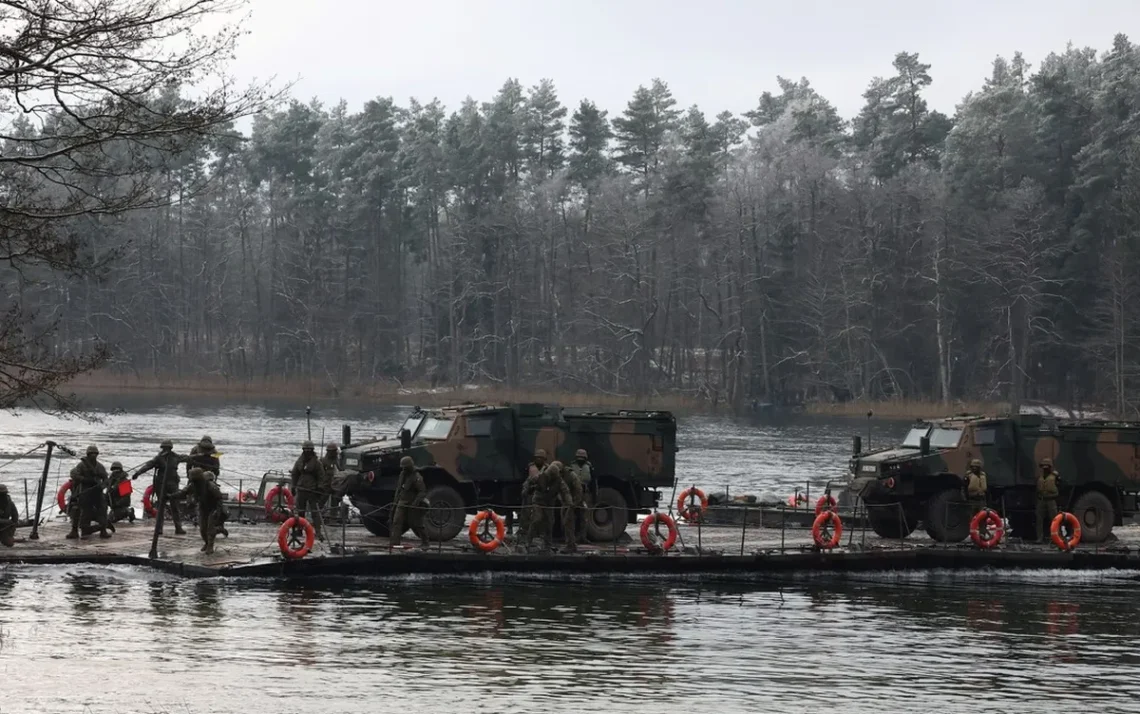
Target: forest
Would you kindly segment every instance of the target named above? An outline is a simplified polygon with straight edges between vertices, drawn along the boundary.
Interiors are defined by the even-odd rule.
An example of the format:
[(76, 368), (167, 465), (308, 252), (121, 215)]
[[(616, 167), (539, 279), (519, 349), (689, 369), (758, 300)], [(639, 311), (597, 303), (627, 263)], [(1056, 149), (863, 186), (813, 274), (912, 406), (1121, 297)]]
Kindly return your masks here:
[[(778, 79), (742, 117), (686, 105), (661, 78), (638, 87), (621, 114), (559, 96), (554, 82), (507, 80), (495, 96), (448, 108), (435, 101), (378, 97), (359, 108), (293, 100), (257, 112), (247, 136), (231, 130), (190, 139), (148, 164), (145, 183), (162, 201), (122, 214), (80, 216), (71, 226), (94, 270), (78, 276), (46, 267), (1, 269), (7, 301), (55, 326), (50, 348), (57, 357), (105, 349), (104, 369), (139, 377), (220, 377), (245, 383), (270, 377), (316, 379), (334, 393), (362, 384), (495, 385), (614, 395), (686, 394), (714, 407), (878, 399), (1053, 401), (1064, 404), (1100, 404), (1121, 414), (1136, 414), (1140, 393), (1140, 52), (1121, 34), (1107, 51), (1069, 46), (1032, 64), (1018, 53), (993, 60), (992, 73), (947, 116), (929, 108), (924, 96), (936, 76), (917, 54), (898, 53), (890, 76), (869, 79), (860, 114), (846, 119), (805, 79)], [(153, 101), (178, 104), (178, 87), (166, 87)]]

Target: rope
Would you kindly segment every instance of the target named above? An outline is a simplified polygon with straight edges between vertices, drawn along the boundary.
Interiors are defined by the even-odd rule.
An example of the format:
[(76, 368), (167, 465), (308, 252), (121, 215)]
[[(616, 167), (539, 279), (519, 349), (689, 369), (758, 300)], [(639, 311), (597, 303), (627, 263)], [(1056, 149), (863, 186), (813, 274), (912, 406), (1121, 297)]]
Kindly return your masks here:
[(28, 456), (45, 447), (47, 444), (41, 444), (19, 455), (0, 465), (0, 470)]

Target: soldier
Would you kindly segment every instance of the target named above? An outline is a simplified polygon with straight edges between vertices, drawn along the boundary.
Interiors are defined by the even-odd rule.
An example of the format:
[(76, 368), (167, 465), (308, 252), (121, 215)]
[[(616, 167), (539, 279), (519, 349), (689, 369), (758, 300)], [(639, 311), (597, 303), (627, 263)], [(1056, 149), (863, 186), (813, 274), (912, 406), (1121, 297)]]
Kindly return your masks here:
[(1052, 459), (1047, 457), (1040, 460), (1039, 465), (1041, 472), (1037, 477), (1036, 486), (1037, 501), (1036, 512), (1036, 536), (1039, 543), (1044, 541), (1044, 534), (1048, 532), (1054, 519), (1058, 512), (1056, 500), (1059, 494), (1060, 474), (1054, 470)]
[(587, 536), (585, 526), (586, 519), (592, 499), (589, 495), (592, 481), (592, 466), (588, 459), (588, 452), (580, 447), (575, 454), (575, 461), (568, 467), (577, 477), (582, 487), (584, 502), (576, 513), (576, 526), (580, 539), (585, 540)]
[[(180, 490), (180, 481), (178, 473), (178, 465), (188, 459), (174, 452), (172, 441), (168, 439), (161, 442), (159, 454), (136, 469), (131, 480), (136, 480), (141, 474), (154, 470), (153, 487), (156, 510), (168, 506), (175, 526), (175, 535), (184, 535), (179, 506), (172, 496)], [(160, 493), (165, 504), (157, 503)]]
[(19, 518), (18, 510), (10, 497), (7, 485), (0, 484), (0, 543), (7, 547), (12, 547), (15, 543), (15, 533)]
[(190, 469), (196, 466), (207, 472), (213, 473), (215, 477), (220, 476), (220, 461), (216, 452), (216, 448), (210, 436), (204, 435), (197, 445), (192, 448), (190, 453), (186, 459), (188, 475)]
[(204, 543), (201, 552), (208, 554), (213, 554), (215, 540), (218, 533), (226, 533), (224, 522), (227, 517), (222, 493), (213, 479), (208, 476), (208, 472), (200, 467), (194, 467), (189, 470), (187, 485), (172, 497), (180, 500), (192, 494), (196, 497), (198, 508), (198, 518), (200, 533)]
[(125, 497), (119, 495), (120, 484), (128, 480), (128, 475), (123, 469), (121, 462), (116, 461), (111, 464), (107, 486), (107, 499), (109, 507), (109, 526), (111, 531), (115, 532), (115, 522), (128, 518), (133, 519), (129, 494)]
[(324, 470), (324, 476), (322, 484), (322, 503), (331, 509), (337, 505), (332, 496), (335, 490), (343, 484), (340, 483), (338, 466), (339, 456), (339, 445), (335, 442), (329, 442), (326, 446), (325, 455), (319, 459)]
[[(532, 462), (528, 464), (526, 481), (524, 481), (522, 497), (519, 512), (519, 524), (518, 531), (521, 536), (525, 536), (528, 525), (528, 519), (531, 512), (529, 506), (529, 493), (533, 492), (533, 485), (527, 485), (536, 480), (541, 472), (546, 467), (547, 452), (540, 448), (535, 451)], [(513, 527), (513, 512), (508, 514), (508, 531)]]
[(103, 493), (108, 477), (106, 469), (98, 460), (99, 450), (93, 445), (86, 448), (86, 454), (72, 470), (70, 474), (73, 485), (72, 491), (77, 507), (71, 510), (71, 530), (65, 538), (75, 539), (80, 537), (80, 529), (84, 530), (82, 538), (87, 538), (91, 521), (95, 520), (98, 524), (101, 538), (109, 538), (105, 499)]
[(533, 477), (529, 477), (524, 487), (524, 500), (528, 500), (527, 528), (524, 534), (523, 543), (524, 547), (529, 548), (535, 535), (541, 531), (544, 549), (550, 550), (553, 533), (554, 514), (559, 505), (573, 502), (562, 473), (562, 462), (554, 461)]
[(574, 469), (564, 467), (560, 469), (562, 478), (569, 495), (569, 499), (563, 501), (562, 521), (565, 540), (566, 544), (565, 548), (566, 552), (575, 552), (577, 547), (579, 524), (582, 520), (582, 514), (585, 506), (583, 485)]
[(429, 505), (426, 498), (426, 488), (421, 474), (410, 456), (403, 456), (400, 462), (401, 471), (398, 480), (394, 498), (392, 519), (390, 529), (390, 547), (401, 544), (401, 537), (405, 527), (405, 521), (413, 530), (421, 528), (421, 547), (426, 549), (430, 545), (426, 533), (422, 529), (424, 509)]
[(320, 538), (322, 534), (322, 516), (321, 511), (322, 489), (325, 482), (325, 470), (320, 460), (315, 454), (314, 445), (311, 441), (305, 441), (302, 446), (302, 453), (295, 463), (290, 473), (293, 491), (296, 501), (296, 514), (306, 518), (313, 524), (316, 536)]
[(967, 497), (972, 514), (987, 508), (986, 496), (988, 487), (987, 476), (982, 469), (982, 462), (978, 459), (972, 459), (969, 464), (968, 471), (965, 477)]

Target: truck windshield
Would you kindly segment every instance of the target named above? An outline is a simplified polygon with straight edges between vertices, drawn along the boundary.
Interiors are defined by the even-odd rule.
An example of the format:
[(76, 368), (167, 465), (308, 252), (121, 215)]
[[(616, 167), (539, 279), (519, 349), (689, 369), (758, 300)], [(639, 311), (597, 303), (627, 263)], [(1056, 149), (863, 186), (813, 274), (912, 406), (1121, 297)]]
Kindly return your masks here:
[(955, 429), (935, 428), (931, 434), (930, 439), (931, 448), (952, 448), (957, 446), (960, 440), (962, 433), (962, 429)]
[(417, 439), (438, 440), (446, 439), (450, 433), (453, 422), (452, 420), (427, 417), (424, 420), (420, 430), (416, 436)]
[(905, 447), (916, 448), (920, 448), (920, 439), (928, 434), (930, 430), (929, 426), (911, 428), (902, 444)]
[(406, 429), (410, 435), (414, 435), (425, 417), (421, 414), (414, 414), (408, 417), (400, 429)]

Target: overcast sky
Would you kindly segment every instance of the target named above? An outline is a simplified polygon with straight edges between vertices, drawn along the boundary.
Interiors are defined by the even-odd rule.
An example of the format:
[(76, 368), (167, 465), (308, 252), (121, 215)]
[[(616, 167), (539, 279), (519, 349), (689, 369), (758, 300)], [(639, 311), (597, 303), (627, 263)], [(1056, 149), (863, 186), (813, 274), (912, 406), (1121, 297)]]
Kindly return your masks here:
[(682, 108), (696, 103), (710, 116), (726, 109), (739, 113), (753, 108), (761, 92), (776, 89), (775, 76), (805, 77), (848, 118), (860, 111), (864, 89), (872, 77), (892, 74), (891, 61), (898, 51), (918, 52), (935, 79), (927, 97), (934, 107), (951, 114), (965, 93), (981, 85), (995, 56), (1021, 50), (1034, 69), (1049, 52), (1063, 51), (1067, 43), (1107, 50), (1118, 31), (1140, 40), (1140, 0), (971, 0), (912, 2), (892, 0), (437, 0), (251, 0), (249, 27), (232, 70), (241, 78), (296, 80), (293, 96), (333, 103), (344, 97), (352, 110), (375, 96), (391, 96), (403, 105), (410, 96), (427, 102), (436, 96), (452, 109), (468, 95), (487, 102), (508, 77), (517, 77), (527, 88), (546, 76), (554, 80), (564, 103), (571, 106), (588, 97), (613, 113), (621, 111), (637, 86), (658, 77), (667, 81)]

